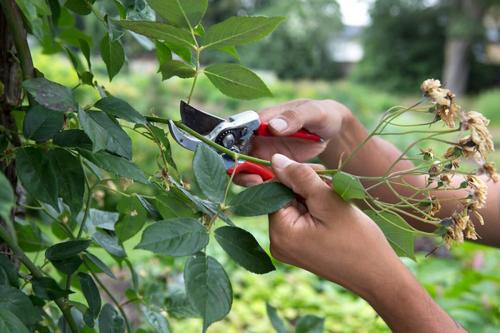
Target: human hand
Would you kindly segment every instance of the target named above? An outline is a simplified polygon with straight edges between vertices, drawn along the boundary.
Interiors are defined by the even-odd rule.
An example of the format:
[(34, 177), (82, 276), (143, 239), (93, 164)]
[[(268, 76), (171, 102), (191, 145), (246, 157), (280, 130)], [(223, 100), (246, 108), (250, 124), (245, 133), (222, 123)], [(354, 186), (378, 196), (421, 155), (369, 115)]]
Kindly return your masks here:
[(405, 270), (377, 225), (355, 206), (340, 199), (322, 179), (309, 166), (295, 162), (277, 153), (272, 159), (273, 170), (278, 180), (290, 188), (304, 199), (302, 203), (297, 202), (269, 216), (270, 228), (271, 253), (276, 259), (292, 265), (300, 267), (341, 285), (366, 298), (375, 290), (379, 290), (381, 285), (391, 282), (397, 271)]
[[(351, 113), (345, 106), (332, 100), (295, 100), (263, 110), (259, 113), (261, 120), (268, 123), (271, 131), (275, 136), (271, 137), (255, 136), (252, 145), (251, 155), (264, 159), (269, 160), (273, 154), (278, 153), (283, 154), (295, 160), (302, 162), (312, 158), (320, 154), (326, 147), (329, 141), (336, 138), (341, 131), (345, 119), (350, 117)], [(302, 127), (322, 137), (323, 142), (315, 142), (299, 139), (286, 137), (301, 129)], [(250, 174), (238, 174), (234, 179), (236, 183), (247, 186), (257, 184), (262, 182), (261, 176)]]

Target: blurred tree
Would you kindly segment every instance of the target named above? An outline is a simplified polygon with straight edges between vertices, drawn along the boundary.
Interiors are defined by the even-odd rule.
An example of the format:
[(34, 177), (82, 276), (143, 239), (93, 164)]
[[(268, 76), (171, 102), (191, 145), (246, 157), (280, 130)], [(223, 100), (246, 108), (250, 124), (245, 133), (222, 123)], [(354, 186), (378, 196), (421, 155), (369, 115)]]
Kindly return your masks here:
[(428, 77), (440, 77), (443, 60), (442, 49), (445, 42), (445, 21), (436, 19), (441, 15), (443, 10), (441, 6), (426, 6), (426, 0), (376, 0), (373, 5), (370, 12), (372, 22), (370, 27), (365, 30), (363, 41), (364, 47), (364, 58), (355, 69), (354, 78), (361, 82), (375, 83), (382, 88), (400, 91), (412, 91), (422, 81)]
[[(431, 2), (424, 0), (375, 0), (370, 11), (372, 22), (364, 35), (364, 57), (355, 70), (354, 77), (357, 81), (375, 83), (381, 88), (402, 91), (413, 91), (423, 79), (430, 77), (442, 78), (452, 90), (459, 94), (466, 90), (475, 91), (494, 85), (498, 82), (499, 66), (485, 63), (481, 57), (485, 43), (485, 32), (481, 22), (487, 10), (500, 0), (443, 0)], [(468, 77), (474, 78), (474, 82), (467, 84)], [(466, 9), (465, 3), (473, 7)]]
[(460, 95), (465, 92), (470, 71), (472, 46), (476, 40), (481, 39), (484, 34), (483, 18), (492, 6), (500, 4), (500, 0), (446, 0), (443, 2), (448, 2), (449, 14), (450, 12), (445, 49), (445, 58), (443, 72), (443, 80), (448, 87), (457, 94)]
[(276, 1), (262, 1), (253, 8), (257, 13), (267, 15), (280, 15), (288, 17), (287, 21), (271, 36), (256, 48), (241, 48), (241, 55), (245, 62), (256, 68), (271, 70), (275, 71), (278, 77), (286, 79), (306, 78), (317, 79), (330, 79), (338, 77), (340, 72), (338, 67), (332, 59), (327, 47), (337, 33), (342, 29), (341, 14), (338, 2), (329, 0), (317, 0), (313, 1), (299, 0), (280, 0)]

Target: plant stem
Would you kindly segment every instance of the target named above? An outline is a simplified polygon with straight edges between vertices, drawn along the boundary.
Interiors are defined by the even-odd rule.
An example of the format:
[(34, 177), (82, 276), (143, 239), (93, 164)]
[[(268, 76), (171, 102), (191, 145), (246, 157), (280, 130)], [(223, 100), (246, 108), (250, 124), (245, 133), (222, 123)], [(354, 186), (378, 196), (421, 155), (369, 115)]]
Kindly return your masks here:
[[(242, 154), (237, 153), (212, 141), (204, 136), (198, 133), (179, 121), (174, 121), (175, 125), (189, 134), (215, 149), (224, 153), (231, 157), (234, 161), (238, 159), (248, 161), (267, 166), (271, 166), (271, 162), (269, 161)], [(153, 122), (167, 124), (169, 123), (169, 119), (160, 118), (158, 117), (146, 116), (146, 120)]]
[[(40, 278), (44, 276), (43, 272), (26, 256), (24, 252), (13, 240), (5, 229), (0, 225), (0, 237), (6, 242), (16, 255), (19, 259), (35, 278)], [(71, 314), (70, 309), (67, 305), (61, 298), (55, 300), (56, 305), (58, 306), (62, 313), (72, 332), (76, 333), (79, 331), (77, 326)]]
[[(197, 44), (196, 49), (196, 53), (195, 57), (196, 65), (195, 72), (191, 88), (187, 99), (187, 101), (188, 105), (191, 101), (192, 95), (193, 95), (195, 86), (197, 82), (198, 74), (199, 76), (200, 64), (200, 57), (201, 49), (200, 49)], [(196, 42), (196, 38), (194, 37), (194, 33), (192, 30), (193, 37)]]

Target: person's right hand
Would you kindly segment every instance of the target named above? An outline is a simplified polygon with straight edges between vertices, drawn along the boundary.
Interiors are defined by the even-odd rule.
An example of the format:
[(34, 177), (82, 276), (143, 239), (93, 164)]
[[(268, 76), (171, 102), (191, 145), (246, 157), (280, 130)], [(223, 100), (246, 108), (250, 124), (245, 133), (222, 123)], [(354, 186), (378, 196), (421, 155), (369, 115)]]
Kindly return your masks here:
[[(352, 117), (351, 112), (343, 105), (332, 100), (296, 100), (265, 109), (259, 112), (260, 119), (268, 124), (274, 137), (264, 137), (258, 136), (254, 137), (250, 154), (259, 158), (270, 160), (272, 155), (279, 153), (287, 156), (297, 161), (302, 162), (317, 156), (324, 151), (330, 140), (336, 140), (342, 131), (342, 127), (346, 119)], [(301, 139), (286, 137), (301, 129), (302, 127), (320, 136), (324, 141), (319, 143)], [(255, 185), (262, 182), (261, 176), (250, 174), (238, 174), (234, 179), (236, 183), (246, 186)]]
[(382, 284), (388, 282), (396, 271), (404, 268), (377, 225), (355, 206), (342, 200), (308, 165), (295, 162), (280, 154), (272, 156), (272, 167), (277, 179), (304, 199), (303, 204), (295, 203), (269, 216), (270, 225), (269, 229), (271, 253), (278, 260), (300, 267), (341, 285), (363, 296), (375, 290)]

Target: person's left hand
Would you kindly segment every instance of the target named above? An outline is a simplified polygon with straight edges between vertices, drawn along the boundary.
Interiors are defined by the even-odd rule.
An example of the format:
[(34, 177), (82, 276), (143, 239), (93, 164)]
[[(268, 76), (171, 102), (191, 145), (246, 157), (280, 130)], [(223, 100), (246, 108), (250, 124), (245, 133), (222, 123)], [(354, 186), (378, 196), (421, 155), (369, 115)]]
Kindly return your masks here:
[[(351, 116), (351, 112), (343, 105), (332, 100), (295, 100), (259, 111), (260, 120), (268, 123), (271, 131), (275, 136), (269, 137), (255, 136), (252, 143), (252, 148), (249, 154), (269, 161), (274, 154), (279, 153), (300, 162), (306, 161), (317, 156), (324, 151), (329, 141), (333, 139), (340, 134), (343, 121)], [(236, 183), (246, 186), (255, 185), (262, 182), (261, 176), (251, 174), (237, 174), (234, 179)], [(322, 137), (323, 142), (319, 142), (287, 137), (303, 128)]]

